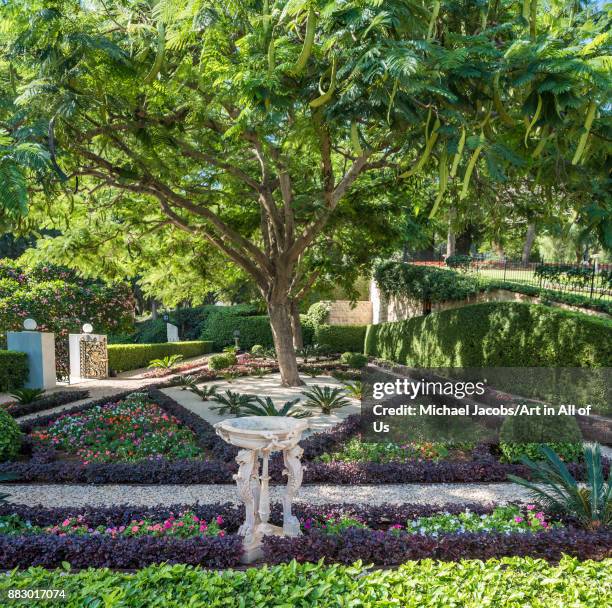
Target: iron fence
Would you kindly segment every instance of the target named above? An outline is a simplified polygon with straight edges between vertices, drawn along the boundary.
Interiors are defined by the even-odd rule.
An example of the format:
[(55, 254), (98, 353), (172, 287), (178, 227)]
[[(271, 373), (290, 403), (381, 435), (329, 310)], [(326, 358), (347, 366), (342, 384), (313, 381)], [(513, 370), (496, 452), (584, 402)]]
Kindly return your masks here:
[(593, 300), (612, 300), (612, 264), (600, 264), (596, 262), (575, 263), (535, 262), (524, 263), (520, 261), (507, 259), (479, 259), (469, 256), (455, 255), (446, 262), (443, 258), (417, 259), (409, 260), (414, 264), (449, 268), (459, 272), (474, 274), (481, 278), (511, 283), (517, 283), (560, 292), (573, 293), (587, 297)]

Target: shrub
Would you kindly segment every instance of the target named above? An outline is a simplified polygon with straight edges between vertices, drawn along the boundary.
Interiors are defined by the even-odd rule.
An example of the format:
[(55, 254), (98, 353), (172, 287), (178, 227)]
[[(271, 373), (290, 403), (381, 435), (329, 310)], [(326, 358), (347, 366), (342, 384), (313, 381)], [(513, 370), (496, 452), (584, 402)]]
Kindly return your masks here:
[(235, 314), (217, 313), (210, 314), (209, 319), (201, 336), (202, 340), (209, 340), (214, 342), (215, 350), (220, 350), (225, 346), (234, 344), (234, 331), (240, 331), (239, 344), (242, 349), (249, 349), (256, 344), (265, 347), (270, 347), (274, 344), (268, 316), (264, 315), (252, 316), (240, 316)]
[(358, 325), (319, 325), (315, 331), (315, 342), (321, 345), (325, 345), (329, 347), (331, 352), (339, 353), (347, 351), (358, 352), (363, 352), (366, 330), (366, 326)]
[(492, 302), (476, 304), (401, 321), (368, 326), (365, 344), (365, 354), (416, 367), (612, 367), (612, 322), (597, 318), (539, 305), (510, 302)]
[(27, 380), (29, 373), (27, 354), (21, 352), (0, 350), (0, 392), (12, 390), (22, 387)]
[(520, 462), (524, 455), (536, 461), (541, 458), (540, 446), (547, 445), (553, 449), (563, 460), (570, 461), (578, 460), (582, 453), (582, 435), (575, 417), (568, 415), (521, 415), (506, 417), (500, 429), (500, 449), (503, 455), (503, 459), (508, 462)]
[(469, 269), (472, 259), (470, 255), (460, 254), (456, 254), (454, 255), (448, 256), (445, 260), (446, 265), (454, 269), (458, 269), (465, 270)]
[(211, 370), (220, 370), (225, 369), (237, 364), (237, 358), (235, 354), (230, 352), (221, 354), (217, 354), (210, 357), (208, 361), (208, 365)]
[(0, 409), (0, 462), (13, 459), (19, 451), (21, 446), (22, 434), (16, 421), (12, 418), (10, 414), (4, 410)]
[(341, 363), (348, 365), (350, 368), (359, 369), (365, 367), (367, 364), (368, 360), (366, 356), (360, 353), (354, 352), (344, 352), (340, 358)]
[(333, 409), (339, 409), (350, 404), (346, 396), (346, 392), (342, 389), (338, 387), (334, 387), (314, 385), (302, 393), (306, 398), (305, 407), (320, 408), (323, 414), (329, 415)]
[(405, 297), (434, 302), (439, 302), (449, 300), (462, 300), (478, 293), (481, 289), (477, 278), (455, 272), (451, 270), (392, 261), (378, 265), (373, 276), (381, 291), (388, 296)]
[(178, 354), (186, 358), (193, 357), (212, 352), (212, 342), (200, 341), (194, 341), (192, 342), (178, 342), (151, 344), (114, 344), (108, 346), (109, 368), (119, 372), (131, 370), (146, 367), (151, 360), (173, 355)]

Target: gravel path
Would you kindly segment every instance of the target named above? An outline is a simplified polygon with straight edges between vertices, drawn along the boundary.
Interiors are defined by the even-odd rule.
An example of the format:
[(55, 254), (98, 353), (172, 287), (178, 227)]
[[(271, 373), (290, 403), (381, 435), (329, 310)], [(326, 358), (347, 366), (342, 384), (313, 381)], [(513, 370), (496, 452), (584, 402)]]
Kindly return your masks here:
[[(221, 502), (239, 502), (235, 485), (160, 485), (148, 486), (126, 485), (107, 485), (101, 486), (85, 485), (43, 484), (22, 485), (12, 484), (1, 484), (0, 489), (10, 495), (9, 502), (19, 504), (51, 506), (108, 505), (119, 504), (142, 505), (210, 503)], [(343, 503), (383, 504), (388, 503), (414, 503), (443, 505), (447, 503), (474, 502), (504, 504), (508, 502), (528, 501), (528, 493), (524, 488), (510, 483), (475, 483), (471, 484), (403, 484), (370, 486), (362, 485), (346, 486), (324, 485), (309, 485), (302, 487), (296, 500), (312, 504)], [(271, 489), (271, 499), (279, 502), (283, 488), (274, 485)]]

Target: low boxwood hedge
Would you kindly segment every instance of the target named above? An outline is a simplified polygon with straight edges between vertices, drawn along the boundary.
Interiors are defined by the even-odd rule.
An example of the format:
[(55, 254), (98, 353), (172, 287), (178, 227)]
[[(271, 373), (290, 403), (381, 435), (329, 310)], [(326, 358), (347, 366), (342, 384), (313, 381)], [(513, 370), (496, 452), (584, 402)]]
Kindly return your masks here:
[(612, 565), (611, 560), (596, 562), (563, 556), (557, 564), (527, 557), (515, 557), (489, 561), (467, 560), (448, 563), (428, 559), (408, 562), (393, 570), (381, 570), (358, 564), (348, 566), (292, 563), (262, 568), (221, 572), (178, 564), (156, 565), (134, 572), (89, 569), (73, 574), (60, 570), (50, 571), (39, 567), (13, 572), (0, 579), (0, 592), (4, 598), (11, 592), (35, 589), (62, 589), (66, 599), (45, 601), (44, 605), (59, 605), (71, 608), (109, 604), (111, 598), (114, 603), (129, 608), (158, 605), (167, 608), (183, 608), (187, 606), (266, 607), (300, 607), (335, 608), (339, 606), (397, 606), (427, 608), (446, 606), (502, 606), (509, 608), (556, 606), (590, 607), (606, 605), (609, 590), (604, 582)]
[(492, 302), (476, 304), (401, 321), (368, 326), (365, 342), (365, 354), (416, 367), (580, 367), (595, 368), (612, 366), (612, 321), (540, 305), (509, 302)]
[(0, 350), (0, 392), (4, 392), (10, 390), (22, 387), (27, 380), (29, 372), (28, 362), (26, 354), (21, 352), (13, 351)]
[(366, 330), (366, 325), (319, 325), (315, 327), (314, 340), (315, 344), (329, 346), (332, 352), (338, 353), (342, 353), (347, 351), (359, 353), (363, 353)]
[(146, 367), (151, 360), (180, 353), (185, 359), (212, 352), (213, 348), (213, 342), (202, 341), (176, 342), (149, 344), (113, 344), (108, 346), (109, 368), (117, 372), (121, 372)]

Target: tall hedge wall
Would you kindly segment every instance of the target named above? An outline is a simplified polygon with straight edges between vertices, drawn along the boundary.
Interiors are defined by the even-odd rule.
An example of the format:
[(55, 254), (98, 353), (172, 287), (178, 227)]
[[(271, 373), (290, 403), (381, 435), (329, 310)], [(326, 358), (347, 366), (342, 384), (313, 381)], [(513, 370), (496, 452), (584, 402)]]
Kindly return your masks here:
[(113, 344), (108, 346), (109, 368), (118, 372), (133, 370), (147, 366), (151, 360), (180, 353), (185, 359), (212, 352), (214, 343), (207, 341), (192, 341), (190, 342), (180, 342), (145, 344)]
[(29, 370), (27, 356), (25, 353), (13, 351), (0, 350), (0, 391), (4, 391), (11, 390), (22, 387), (28, 378)]
[(234, 331), (240, 331), (239, 345), (243, 349), (250, 349), (254, 344), (259, 344), (265, 347), (273, 347), (273, 339), (268, 315), (245, 316), (223, 313), (211, 313), (200, 338), (214, 342), (214, 350), (220, 350), (225, 346), (234, 344)]
[(492, 302), (471, 305), (402, 321), (368, 326), (365, 341), (365, 354), (416, 367), (483, 367), (487, 366), (512, 367), (612, 367), (612, 322), (606, 320), (539, 305), (509, 302)]

